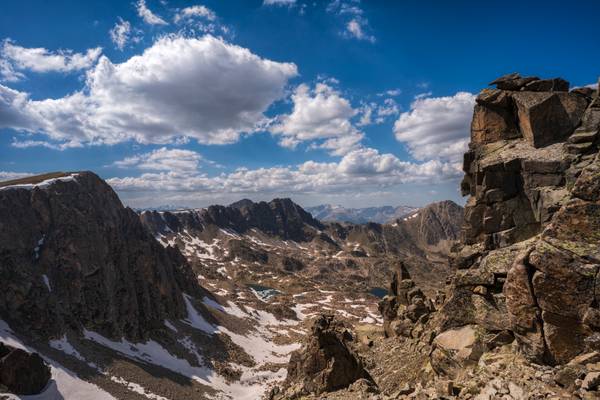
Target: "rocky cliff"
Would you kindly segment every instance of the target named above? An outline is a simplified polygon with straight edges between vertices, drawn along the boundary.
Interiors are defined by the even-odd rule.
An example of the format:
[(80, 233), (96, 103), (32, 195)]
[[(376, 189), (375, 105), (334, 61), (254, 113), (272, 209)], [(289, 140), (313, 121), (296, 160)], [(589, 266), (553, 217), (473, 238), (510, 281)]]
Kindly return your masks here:
[(485, 89), (478, 96), (473, 119), (470, 148), (465, 155), (463, 193), (469, 195), (462, 234), (465, 245), (457, 259), (458, 272), (454, 281), (455, 288), (446, 307), (446, 327), (474, 323), (492, 331), (508, 330), (515, 335), (520, 350), (534, 361), (554, 364), (567, 362), (579, 353), (600, 349), (599, 316), (597, 292), (597, 274), (600, 267), (600, 184), (598, 146), (600, 123), (600, 102), (597, 91), (578, 89), (568, 92), (568, 83), (561, 79), (541, 80), (510, 75), (494, 81), (497, 89)]
[(0, 186), (0, 277), (3, 289), (0, 293), (0, 318), (10, 323), (12, 327), (29, 335), (41, 337), (58, 337), (68, 328), (78, 330), (85, 328), (116, 338), (124, 337), (134, 340), (145, 338), (155, 329), (164, 329), (164, 318), (178, 319), (187, 316), (183, 293), (198, 294), (202, 292), (185, 259), (177, 249), (160, 245), (144, 227), (135, 212), (123, 206), (114, 191), (103, 181), (90, 171), (68, 174), (56, 174), (29, 178)]
[[(600, 101), (597, 90), (586, 88), (569, 89), (569, 83), (562, 79), (541, 79), (511, 74), (493, 81), (494, 88), (484, 89), (476, 99), (469, 148), (464, 158), (465, 176), (461, 184), (462, 193), (468, 196), (461, 232), (441, 229), (435, 212), (429, 217), (421, 210), (421, 221), (401, 228), (411, 231), (421, 245), (443, 238), (428, 234), (426, 227), (437, 226), (434, 232), (445, 232), (445, 237), (460, 236), (460, 244), (453, 247), (451, 262), (455, 270), (444, 290), (431, 295), (414, 278), (409, 256), (397, 265), (388, 294), (380, 303), (385, 339), (369, 341), (369, 346), (361, 348), (361, 354), (382, 398), (462, 398), (467, 399), (598, 398), (600, 386), (600, 279)], [(351, 386), (330, 398), (341, 398), (354, 394), (355, 389)]]

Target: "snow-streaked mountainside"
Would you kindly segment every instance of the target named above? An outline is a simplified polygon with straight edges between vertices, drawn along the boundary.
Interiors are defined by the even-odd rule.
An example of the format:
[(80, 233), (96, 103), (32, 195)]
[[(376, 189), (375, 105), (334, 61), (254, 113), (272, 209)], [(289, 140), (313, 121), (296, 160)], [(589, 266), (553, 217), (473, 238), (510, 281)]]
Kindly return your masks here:
[[(412, 214), (419, 209), (419, 207), (407, 206), (403, 205), (394, 207), (392, 206), (387, 206), (356, 208), (349, 208), (339, 205), (323, 204), (304, 208), (308, 212), (315, 218), (324, 222), (345, 222), (357, 224), (362, 224), (372, 222), (381, 224), (394, 222), (397, 219), (403, 218)], [(134, 209), (139, 212), (148, 211), (174, 211), (190, 209), (191, 207), (170, 204), (160, 205), (161, 206)], [(253, 203), (250, 199), (243, 199), (229, 205), (229, 207), (238, 208)]]
[(373, 332), (381, 330), (382, 319), (377, 303), (396, 265), (403, 260), (423, 290), (433, 296), (449, 275), (447, 257), (450, 244), (456, 239), (462, 219), (462, 208), (451, 202), (438, 203), (413, 212), (389, 225), (321, 222), (290, 199), (275, 199), (267, 203), (243, 200), (230, 205), (172, 211), (134, 211), (123, 206), (114, 191), (92, 172), (48, 174), (0, 184), (0, 221), (5, 227), (0, 233), (0, 276), (5, 277), (0, 295), (0, 342), (39, 353), (51, 368), (51, 382), (38, 399), (80, 398), (137, 400), (146, 399), (260, 399), (272, 386), (285, 379), (290, 354), (298, 348), (310, 330), (313, 319), (325, 312)]
[(383, 224), (392, 222), (397, 219), (405, 217), (419, 209), (418, 207), (406, 206), (402, 205), (397, 207), (389, 206), (358, 208), (348, 208), (338, 205), (325, 204), (316, 206), (308, 207), (305, 209), (316, 219), (327, 222), (348, 222), (357, 224), (361, 224), (371, 222)]
[(191, 207), (181, 205), (171, 204), (165, 204), (153, 207), (134, 208), (134, 210), (138, 212), (149, 211), (174, 211), (181, 210), (190, 209)]

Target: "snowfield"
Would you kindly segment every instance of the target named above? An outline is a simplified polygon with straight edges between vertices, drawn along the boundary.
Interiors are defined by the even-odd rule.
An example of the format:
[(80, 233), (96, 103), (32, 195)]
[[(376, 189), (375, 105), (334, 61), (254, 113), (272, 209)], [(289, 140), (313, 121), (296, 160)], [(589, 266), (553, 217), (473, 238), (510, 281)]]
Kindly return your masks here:
[[(26, 396), (18, 396), (10, 394), (3, 394), (7, 399), (14, 400), (59, 400), (66, 399), (116, 400), (113, 396), (96, 386), (81, 379), (75, 374), (47, 356), (40, 354), (45, 361), (51, 366), (51, 379), (48, 385), (44, 391), (38, 395)], [(0, 319), (0, 341), (9, 346), (22, 349), (31, 352), (35, 351), (22, 343), (14, 334), (6, 322)], [(65, 346), (65, 352), (71, 352), (80, 356), (75, 350), (61, 339), (54, 344), (57, 346), (61, 343)]]

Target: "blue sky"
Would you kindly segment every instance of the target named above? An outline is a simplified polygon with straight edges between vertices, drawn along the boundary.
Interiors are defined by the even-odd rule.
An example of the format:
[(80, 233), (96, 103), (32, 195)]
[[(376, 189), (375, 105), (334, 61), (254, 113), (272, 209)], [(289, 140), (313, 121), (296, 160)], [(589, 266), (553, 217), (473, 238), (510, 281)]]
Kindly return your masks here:
[(596, 83), (600, 61), (600, 44), (592, 17), (599, 15), (600, 5), (597, 1), (563, 2), (440, 2), (340, 0), (317, 2), (299, 0), (219, 1), (193, 2), (149, 0), (100, 2), (38, 1), (4, 3), (0, 24), (0, 179), (55, 170), (92, 170), (109, 181), (125, 203), (137, 207), (173, 204), (196, 206), (234, 201), (245, 196), (259, 201), (286, 195), (305, 205), (332, 203), (352, 206), (395, 204), (421, 205), (444, 198), (462, 202), (458, 190), (461, 157), (468, 142), (468, 130), (475, 94), (495, 77), (513, 71), (545, 77), (564, 76), (574, 87)]

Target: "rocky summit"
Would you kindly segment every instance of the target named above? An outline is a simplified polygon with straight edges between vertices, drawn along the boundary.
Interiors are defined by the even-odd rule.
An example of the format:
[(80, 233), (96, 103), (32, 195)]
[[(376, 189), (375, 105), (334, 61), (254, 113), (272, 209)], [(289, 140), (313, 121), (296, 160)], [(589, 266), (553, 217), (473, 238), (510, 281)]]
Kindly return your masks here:
[[(529, 81), (516, 75), (497, 80), (497, 89), (485, 90), (479, 95), (475, 112), (469, 152), (465, 154), (463, 192), (470, 196), (466, 205), (462, 255), (455, 281), (461, 289), (448, 304), (449, 309), (471, 309), (471, 317), (451, 315), (447, 324), (477, 323), (487, 329), (508, 330), (514, 333), (520, 351), (533, 361), (554, 364), (564, 364), (580, 353), (597, 350), (597, 301), (595, 297), (596, 277), (599, 266), (598, 247), (599, 217), (598, 198), (598, 132), (600, 125), (600, 105), (597, 92), (568, 91), (568, 83), (561, 79)], [(510, 120), (517, 121), (514, 138), (505, 136), (503, 129), (483, 138), (478, 123), (483, 114), (491, 114), (501, 98), (505, 98), (503, 111), (513, 110)], [(491, 297), (475, 300), (463, 289), (480, 284)]]
[(418, 208), (340, 211), (339, 215), (386, 216), (382, 223), (370, 221), (351, 222), (349, 217), (333, 218), (335, 207), (318, 207), (313, 215), (287, 197), (260, 203), (245, 199), (232, 204), (193, 209), (135, 211), (124, 206), (111, 187), (92, 172), (57, 172), (0, 183), (0, 390), (7, 398), (32, 394), (54, 399), (324, 399), (600, 399), (600, 100), (597, 89), (571, 88), (565, 79), (529, 77), (514, 73), (496, 79), (477, 96), (460, 190), (467, 199), (464, 208), (448, 200)]
[(185, 317), (186, 311), (182, 293), (201, 294), (202, 290), (194, 281), (189, 265), (180, 252), (173, 248), (163, 248), (144, 228), (135, 212), (124, 207), (113, 190), (93, 173), (83, 172), (72, 174), (63, 174), (47, 181), (45, 176), (0, 187), (0, 271), (4, 288), (0, 294), (0, 313), (11, 326), (45, 338), (62, 335), (69, 329), (81, 330), (86, 329), (96, 330), (110, 337), (125, 337), (133, 340), (147, 338), (152, 331), (163, 326), (164, 319)]

